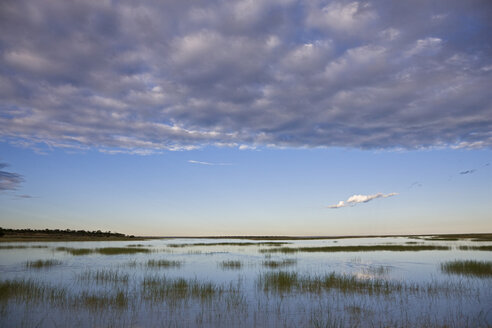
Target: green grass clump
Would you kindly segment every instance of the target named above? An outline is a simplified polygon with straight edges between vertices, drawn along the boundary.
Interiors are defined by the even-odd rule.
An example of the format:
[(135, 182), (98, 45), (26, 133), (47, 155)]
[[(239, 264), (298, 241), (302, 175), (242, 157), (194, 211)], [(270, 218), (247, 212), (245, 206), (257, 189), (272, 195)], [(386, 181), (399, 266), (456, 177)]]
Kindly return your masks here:
[(148, 260), (148, 261), (146, 264), (147, 267), (156, 268), (178, 268), (182, 266), (183, 262), (178, 261), (160, 260)]
[(219, 264), (220, 267), (224, 269), (230, 269), (232, 270), (237, 269), (241, 269), (242, 265), (242, 262), (240, 261), (228, 260), (230, 261), (223, 261), (220, 263)]
[(66, 252), (72, 255), (73, 256), (80, 256), (92, 254), (94, 253), (94, 250), (93, 249), (85, 248), (76, 248), (62, 247), (58, 247), (54, 249), (57, 251), (64, 252)]
[(208, 282), (201, 282), (197, 280), (190, 280), (182, 278), (150, 277), (145, 277), (141, 284), (141, 293), (143, 298), (152, 301), (175, 301), (181, 299), (193, 298), (204, 299), (208, 299), (224, 292), (223, 288), (212, 283)]
[(26, 280), (17, 279), (13, 280), (0, 281), (0, 302), (6, 302), (10, 300), (15, 300), (23, 303), (36, 302), (40, 301), (61, 304), (67, 299), (67, 292), (65, 288), (59, 287), (53, 287), (43, 283), (32, 280)]
[(354, 275), (340, 274), (334, 272), (320, 276), (300, 275), (295, 272), (278, 271), (262, 273), (258, 278), (256, 282), (257, 287), (266, 292), (293, 292), (316, 293), (326, 292), (332, 290), (336, 290), (345, 293), (357, 293), (370, 295), (374, 294), (378, 295), (383, 294), (397, 293), (428, 294), (426, 295), (441, 293), (447, 294), (452, 293), (459, 294), (465, 292), (461, 285), (429, 283), (420, 285), (388, 280), (380, 278), (360, 278)]
[(257, 285), (265, 291), (273, 291), (277, 292), (294, 291), (317, 293), (334, 289), (338, 290), (344, 293), (386, 294), (405, 289), (403, 284), (396, 282), (392, 282), (381, 279), (361, 279), (354, 276), (342, 274), (338, 274), (334, 272), (321, 276), (311, 276), (307, 275), (301, 276), (294, 272), (271, 272), (261, 275)]
[(88, 271), (84, 272), (78, 276), (78, 280), (85, 281), (93, 282), (101, 284), (102, 283), (127, 283), (129, 279), (129, 275), (125, 273), (122, 273), (118, 271), (110, 270), (98, 270), (94, 271)]
[(295, 259), (285, 259), (281, 261), (267, 260), (266, 260), (262, 262), (262, 266), (272, 269), (275, 269), (290, 266), (297, 264), (297, 260)]
[(106, 310), (110, 308), (122, 309), (128, 307), (128, 297), (123, 291), (119, 290), (115, 294), (109, 295), (103, 295), (91, 293), (83, 292), (77, 299), (76, 303), (81, 305), (93, 311), (97, 311)]
[(148, 253), (151, 251), (150, 250), (146, 248), (142, 248), (118, 247), (108, 247), (104, 248), (96, 248), (95, 251), (96, 252), (103, 255), (112, 255), (129, 254), (144, 253)]
[(286, 254), (302, 252), (357, 252), (380, 251), (417, 251), (440, 250), (448, 250), (451, 248), (449, 246), (427, 245), (368, 245), (366, 246), (333, 246), (311, 247), (299, 247), (297, 248), (283, 247), (268, 249), (264, 249), (260, 250), (260, 253), (282, 253)]
[(0, 249), (19, 249), (36, 248), (48, 248), (48, 246), (44, 245), (29, 245), (31, 246), (25, 245), (0, 245)]
[(461, 261), (458, 260), (454, 261), (446, 262), (441, 264), (441, 270), (448, 274), (452, 274), (465, 275), (477, 277), (492, 277), (492, 262), (488, 261), (481, 261), (469, 260)]
[(287, 244), (289, 244), (285, 242), (219, 242), (215, 243), (193, 243), (173, 244), (169, 244), (166, 246), (173, 248), (180, 248), (187, 247), (200, 246), (198, 247), (207, 246), (281, 246)]
[(74, 248), (62, 247), (58, 247), (54, 250), (63, 251), (69, 253), (74, 256), (77, 256), (93, 254), (95, 253), (105, 255), (112, 255), (129, 254), (144, 253), (148, 253), (151, 251), (147, 248), (135, 247), (110, 247), (90, 249), (88, 248)]
[(459, 250), (469, 250), (486, 251), (492, 251), (492, 245), (482, 245), (480, 246), (458, 246)]
[(58, 260), (55, 260), (51, 259), (49, 260), (44, 260), (30, 261), (26, 262), (26, 267), (30, 269), (34, 269), (49, 268), (56, 265), (60, 265), (62, 262)]

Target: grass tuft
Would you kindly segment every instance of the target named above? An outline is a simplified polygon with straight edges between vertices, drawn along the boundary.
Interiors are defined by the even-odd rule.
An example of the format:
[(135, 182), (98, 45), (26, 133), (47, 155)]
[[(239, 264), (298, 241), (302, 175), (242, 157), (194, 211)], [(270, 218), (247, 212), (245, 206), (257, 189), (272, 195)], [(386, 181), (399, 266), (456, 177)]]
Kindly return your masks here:
[(101, 284), (102, 283), (127, 283), (129, 279), (129, 275), (125, 273), (122, 273), (118, 271), (108, 270), (98, 270), (96, 271), (88, 271), (84, 272), (78, 276), (78, 279), (82, 281), (88, 281), (97, 283)]
[(148, 299), (154, 301), (162, 301), (167, 300), (171, 301), (180, 299), (191, 298), (208, 299), (223, 292), (223, 288), (212, 283), (206, 282), (201, 282), (195, 279), (191, 280), (180, 278), (152, 277), (145, 277), (141, 284), (141, 292), (144, 299)]
[(482, 245), (480, 246), (459, 246), (459, 250), (468, 250), (485, 251), (492, 251), (492, 245)]
[(56, 265), (60, 265), (62, 262), (58, 260), (55, 260), (52, 259), (48, 260), (44, 260), (30, 261), (26, 262), (26, 268), (33, 269), (49, 268)]
[(110, 247), (90, 249), (88, 248), (74, 248), (62, 247), (58, 247), (54, 250), (59, 251), (63, 251), (69, 253), (74, 256), (77, 256), (93, 254), (95, 253), (105, 255), (115, 255), (128, 254), (145, 253), (149, 253), (150, 249), (138, 247)]
[(469, 260), (461, 261), (457, 260), (455, 261), (446, 262), (441, 264), (441, 270), (448, 274), (452, 274), (465, 275), (477, 277), (492, 277), (492, 262), (488, 261), (479, 261)]
[(179, 261), (159, 260), (148, 260), (148, 262), (146, 264), (147, 267), (156, 268), (178, 268), (182, 266), (183, 264), (184, 263)]
[(300, 247), (296, 248), (284, 247), (277, 248), (265, 249), (260, 250), (260, 253), (281, 253), (288, 254), (302, 252), (357, 252), (380, 251), (417, 251), (440, 250), (448, 250), (451, 248), (449, 246), (427, 245), (368, 245), (366, 246), (333, 246), (311, 247)]
[(234, 270), (241, 269), (242, 267), (242, 262), (240, 261), (228, 260), (230, 261), (223, 261), (218, 265), (223, 269), (227, 269)]
[(267, 260), (262, 262), (262, 266), (272, 269), (282, 268), (283, 267), (292, 266), (297, 264), (297, 260), (295, 259), (285, 259), (281, 261)]

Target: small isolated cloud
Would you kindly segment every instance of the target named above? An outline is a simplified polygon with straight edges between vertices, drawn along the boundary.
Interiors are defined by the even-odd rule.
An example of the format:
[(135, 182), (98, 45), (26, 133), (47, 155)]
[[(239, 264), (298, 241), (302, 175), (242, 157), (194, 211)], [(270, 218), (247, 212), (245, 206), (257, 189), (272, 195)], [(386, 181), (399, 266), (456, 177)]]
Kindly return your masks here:
[(24, 199), (29, 199), (34, 198), (36, 197), (26, 194), (19, 194), (14, 196), (17, 198)]
[(0, 191), (2, 191), (15, 190), (24, 180), (22, 176), (22, 175), (16, 173), (4, 171), (3, 169), (7, 167), (8, 165), (4, 163), (0, 163)]
[(422, 187), (423, 185), (423, 184), (417, 181), (413, 182), (409, 187), (409, 189), (411, 189), (415, 187)]
[(379, 198), (386, 198), (398, 195), (398, 193), (388, 193), (390, 194), (376, 193), (378, 194), (368, 195), (354, 195), (350, 197), (345, 201), (340, 201), (336, 204), (328, 206), (328, 208), (335, 208), (333, 209), (340, 208), (350, 206), (354, 206), (360, 203), (366, 203), (372, 200)]
[(477, 171), (476, 169), (473, 169), (471, 170), (462, 171), (458, 174), (462, 175), (471, 174)]
[(188, 163), (203, 165), (214, 166), (225, 166), (232, 165), (229, 163), (215, 163), (200, 161), (192, 160), (188, 160)]

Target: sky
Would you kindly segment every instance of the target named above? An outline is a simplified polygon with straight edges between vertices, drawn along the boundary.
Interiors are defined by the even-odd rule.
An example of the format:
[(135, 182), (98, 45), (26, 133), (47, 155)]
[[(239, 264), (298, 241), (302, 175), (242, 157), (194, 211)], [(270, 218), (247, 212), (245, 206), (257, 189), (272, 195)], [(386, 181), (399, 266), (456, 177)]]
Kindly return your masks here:
[(492, 232), (492, 38), (492, 6), (489, 0), (451, 1), (307, 1), (280, 0), (258, 1), (116, 1), (8, 0), (0, 2), (0, 226), (10, 228), (45, 228), (107, 230), (140, 235), (327, 235)]

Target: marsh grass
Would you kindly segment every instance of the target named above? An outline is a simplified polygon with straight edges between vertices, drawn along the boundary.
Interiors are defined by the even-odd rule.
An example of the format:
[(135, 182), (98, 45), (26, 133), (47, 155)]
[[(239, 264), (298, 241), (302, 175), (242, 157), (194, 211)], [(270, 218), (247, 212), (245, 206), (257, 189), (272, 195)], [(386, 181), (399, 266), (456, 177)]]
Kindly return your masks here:
[(467, 250), (484, 251), (492, 251), (492, 245), (483, 245), (479, 246), (459, 246), (458, 249), (461, 250)]
[(56, 247), (55, 250), (61, 252), (65, 252), (70, 254), (73, 256), (79, 256), (93, 254), (94, 252), (94, 250), (93, 249), (85, 248), (80, 248), (60, 247)]
[(105, 310), (109, 308), (122, 310), (127, 307), (129, 302), (127, 294), (123, 290), (119, 290), (113, 294), (99, 294), (84, 292), (77, 298), (77, 303), (93, 311), (100, 311)]
[(104, 248), (97, 248), (96, 247), (95, 252), (103, 255), (116, 255), (127, 254), (146, 253), (150, 253), (150, 249), (146, 248), (142, 248), (138, 247), (139, 248), (123, 247), (106, 247)]
[(146, 262), (146, 266), (152, 268), (180, 268), (183, 264), (183, 262), (174, 260), (172, 261), (163, 259), (159, 260), (157, 260), (151, 259), (153, 260), (149, 260)]
[(33, 280), (26, 280), (16, 279), (14, 280), (10, 280), (0, 281), (0, 301), (5, 302), (11, 300), (15, 300), (24, 303), (44, 301), (45, 302), (58, 303), (62, 303), (66, 300), (67, 292), (65, 288), (59, 287), (54, 287), (44, 283), (37, 282)]
[(461, 261), (457, 260), (455, 261), (446, 262), (441, 264), (441, 269), (444, 273), (451, 274), (455, 274), (467, 276), (482, 277), (492, 277), (492, 262), (488, 261), (479, 261), (469, 260)]
[(370, 266), (368, 267), (363, 269), (363, 272), (366, 274), (377, 276), (384, 276), (388, 274), (391, 270), (391, 267), (385, 266)]
[(77, 279), (81, 281), (94, 282), (99, 284), (108, 283), (128, 283), (129, 279), (129, 274), (113, 270), (98, 270), (94, 271), (90, 270), (80, 274)]
[(26, 268), (31, 269), (37, 269), (48, 268), (52, 267), (56, 265), (60, 265), (62, 262), (58, 260), (50, 259), (48, 260), (42, 260), (30, 261), (26, 262)]
[(154, 301), (173, 301), (181, 299), (193, 298), (204, 299), (208, 299), (221, 294), (224, 292), (224, 288), (213, 283), (209, 282), (202, 282), (195, 279), (193, 280), (181, 278), (170, 278), (154, 276), (145, 277), (141, 283), (141, 294), (144, 299)]
[(287, 242), (219, 242), (217, 243), (193, 243), (173, 244), (169, 244), (166, 246), (173, 248), (195, 247), (216, 246), (275, 246), (282, 246), (286, 244), (291, 244)]
[(237, 270), (241, 269), (243, 265), (241, 261), (227, 260), (219, 263), (219, 267), (223, 269), (233, 270)]
[(361, 245), (357, 246), (332, 246), (310, 247), (301, 247), (295, 248), (287, 247), (283, 247), (267, 249), (260, 249), (259, 252), (262, 253), (281, 253), (288, 254), (302, 252), (358, 252), (381, 251), (418, 251), (441, 250), (448, 250), (451, 248), (448, 246), (430, 245)]
[(36, 249), (47, 248), (49, 247), (45, 245), (0, 245), (0, 249), (25, 249), (32, 248)]
[(267, 260), (262, 262), (262, 266), (267, 268), (274, 269), (286, 267), (296, 265), (297, 263), (297, 259), (285, 259), (281, 261)]
[(279, 293), (290, 292), (315, 293), (326, 292), (330, 290), (336, 290), (343, 293), (356, 293), (370, 295), (376, 294), (407, 293), (411, 293), (415, 294), (424, 293), (428, 295), (442, 293), (448, 294), (452, 293), (459, 294), (464, 292), (463, 287), (458, 285), (431, 283), (420, 285), (388, 280), (377, 278), (362, 279), (353, 275), (339, 274), (334, 272), (320, 276), (300, 275), (295, 272), (279, 271), (262, 273), (258, 278), (256, 282), (257, 287), (265, 292), (272, 292)]
[(148, 248), (134, 247), (114, 247), (96, 248), (92, 249), (88, 248), (76, 248), (62, 247), (58, 247), (54, 250), (59, 251), (66, 252), (74, 256), (78, 256), (94, 254), (109, 255), (135, 254), (138, 253), (149, 253), (152, 251)]

